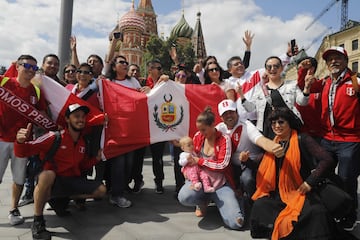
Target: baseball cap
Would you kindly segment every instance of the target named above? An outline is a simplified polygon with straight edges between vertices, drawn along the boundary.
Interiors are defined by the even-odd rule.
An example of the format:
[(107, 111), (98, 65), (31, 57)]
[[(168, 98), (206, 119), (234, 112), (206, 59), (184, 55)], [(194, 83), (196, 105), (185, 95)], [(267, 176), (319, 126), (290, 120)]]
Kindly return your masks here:
[(226, 99), (222, 101), (218, 104), (218, 111), (220, 116), (221, 116), (227, 111), (235, 111), (237, 110), (237, 106), (235, 102), (229, 99)]
[(337, 46), (333, 46), (331, 47), (324, 52), (322, 56), (323, 59), (326, 60), (329, 54), (334, 53), (338, 53), (343, 55), (347, 58), (348, 58), (347, 51), (342, 47)]
[(77, 103), (73, 104), (69, 105), (69, 106), (66, 111), (65, 114), (66, 117), (69, 117), (70, 114), (76, 111), (81, 110), (85, 112), (86, 114), (89, 113), (90, 109), (87, 106), (81, 105)]

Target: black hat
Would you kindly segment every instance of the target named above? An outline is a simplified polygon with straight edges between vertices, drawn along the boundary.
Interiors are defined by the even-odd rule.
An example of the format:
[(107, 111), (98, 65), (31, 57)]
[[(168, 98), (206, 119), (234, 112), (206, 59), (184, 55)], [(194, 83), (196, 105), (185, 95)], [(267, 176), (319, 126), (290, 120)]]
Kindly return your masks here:
[(81, 105), (77, 103), (73, 104), (69, 105), (69, 106), (66, 111), (65, 114), (66, 117), (69, 117), (70, 114), (76, 111), (81, 110), (85, 113), (89, 113), (90, 109), (87, 106)]

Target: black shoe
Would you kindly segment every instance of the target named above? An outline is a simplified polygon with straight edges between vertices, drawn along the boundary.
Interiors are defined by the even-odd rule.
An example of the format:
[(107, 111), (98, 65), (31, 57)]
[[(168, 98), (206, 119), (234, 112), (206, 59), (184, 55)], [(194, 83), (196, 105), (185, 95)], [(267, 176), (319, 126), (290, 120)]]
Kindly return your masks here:
[(345, 218), (341, 220), (340, 219), (339, 225), (346, 231), (350, 232), (354, 230), (354, 229), (357, 225), (357, 221), (350, 218)]
[(144, 185), (144, 181), (139, 182), (141, 183), (135, 183), (134, 188), (133, 186), (132, 192), (137, 194), (141, 192), (142, 188)]
[(51, 238), (51, 234), (47, 229), (46, 231), (45, 225), (45, 221), (34, 221), (31, 229), (32, 231), (32, 233), (33, 239), (50, 240)]
[(163, 194), (164, 193), (164, 189), (162, 185), (162, 183), (160, 183), (156, 184), (156, 186), (155, 193), (159, 194)]

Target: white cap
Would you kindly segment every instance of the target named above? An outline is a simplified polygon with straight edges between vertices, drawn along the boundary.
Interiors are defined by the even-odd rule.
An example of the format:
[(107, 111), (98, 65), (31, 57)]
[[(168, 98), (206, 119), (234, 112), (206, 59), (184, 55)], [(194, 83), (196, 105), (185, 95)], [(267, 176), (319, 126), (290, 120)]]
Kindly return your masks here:
[(222, 101), (218, 104), (218, 111), (220, 116), (221, 116), (227, 111), (235, 111), (237, 110), (237, 106), (235, 102), (229, 99), (226, 99)]
[(332, 46), (323, 53), (322, 58), (326, 61), (327, 58), (330, 53), (338, 53), (344, 56), (346, 57), (344, 58), (348, 58), (348, 56), (346, 50), (342, 47), (336, 46)]

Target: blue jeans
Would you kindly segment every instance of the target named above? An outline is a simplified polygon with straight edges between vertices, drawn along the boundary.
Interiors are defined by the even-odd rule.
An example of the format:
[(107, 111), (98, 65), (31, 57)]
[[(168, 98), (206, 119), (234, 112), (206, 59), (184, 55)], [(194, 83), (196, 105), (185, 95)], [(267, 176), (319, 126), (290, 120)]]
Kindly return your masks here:
[(232, 229), (240, 229), (241, 227), (236, 220), (239, 218), (243, 218), (243, 214), (240, 208), (239, 203), (232, 188), (227, 184), (226, 184), (212, 193), (204, 193), (203, 188), (198, 191), (193, 190), (190, 188), (191, 182), (186, 179), (184, 186), (180, 190), (178, 195), (178, 199), (180, 203), (186, 206), (206, 205), (210, 200), (214, 201), (219, 211), (225, 225)]
[[(357, 210), (358, 200), (357, 195), (358, 181), (357, 179), (360, 173), (360, 142), (340, 142), (323, 139), (321, 141), (321, 145), (331, 154), (334, 159), (338, 164), (338, 174), (342, 179), (344, 183), (344, 190), (352, 196), (354, 200), (354, 206)], [(355, 216), (356, 216), (355, 210), (354, 212)]]

